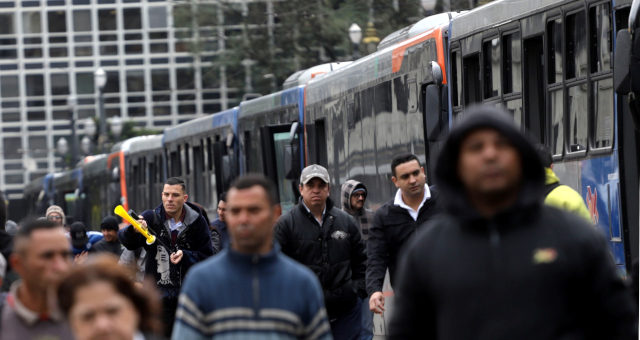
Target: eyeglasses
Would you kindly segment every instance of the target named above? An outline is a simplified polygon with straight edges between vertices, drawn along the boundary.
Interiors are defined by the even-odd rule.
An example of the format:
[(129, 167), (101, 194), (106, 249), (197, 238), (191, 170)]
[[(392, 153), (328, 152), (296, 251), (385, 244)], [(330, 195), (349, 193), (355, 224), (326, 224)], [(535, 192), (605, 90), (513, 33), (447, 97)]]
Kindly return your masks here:
[(352, 196), (357, 197), (359, 197), (366, 198), (366, 194), (361, 192), (357, 193), (353, 193)]
[(62, 217), (58, 215), (51, 215), (46, 218), (49, 220), (62, 220)]

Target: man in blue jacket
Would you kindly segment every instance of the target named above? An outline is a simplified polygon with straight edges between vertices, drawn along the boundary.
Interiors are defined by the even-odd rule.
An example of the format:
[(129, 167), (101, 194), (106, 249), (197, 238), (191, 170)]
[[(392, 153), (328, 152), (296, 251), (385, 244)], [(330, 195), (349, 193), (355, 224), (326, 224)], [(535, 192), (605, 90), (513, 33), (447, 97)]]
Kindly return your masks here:
[(171, 334), (179, 293), (184, 277), (192, 265), (214, 254), (208, 224), (197, 206), (187, 201), (185, 182), (181, 178), (171, 177), (165, 182), (162, 193), (162, 204), (152, 210), (147, 210), (142, 213), (143, 219), (138, 221), (151, 232), (158, 239), (151, 245), (146, 244), (146, 239), (131, 226), (122, 229), (118, 235), (121, 242), (127, 249), (133, 250), (143, 247), (147, 251), (145, 269), (146, 277), (154, 279), (162, 297), (163, 314), (163, 322), (167, 336)]
[(172, 339), (178, 340), (235, 339), (331, 339), (329, 326), (323, 302), (322, 290), (318, 281), (310, 270), (281, 253), (280, 248), (274, 241), (273, 228), (281, 210), (277, 202), (274, 185), (262, 175), (246, 175), (233, 183), (228, 193), (226, 217), (231, 237), (230, 247), (225, 248), (221, 253), (194, 267), (187, 276), (182, 292)]

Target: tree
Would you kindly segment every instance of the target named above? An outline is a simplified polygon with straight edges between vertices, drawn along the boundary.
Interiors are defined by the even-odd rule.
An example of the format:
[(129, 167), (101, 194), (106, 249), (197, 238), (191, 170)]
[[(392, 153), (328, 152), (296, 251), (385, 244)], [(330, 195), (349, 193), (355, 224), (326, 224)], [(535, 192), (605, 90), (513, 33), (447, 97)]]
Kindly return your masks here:
[[(414, 23), (425, 16), (419, 0), (294, 0), (274, 1), (271, 6), (266, 2), (255, 2), (245, 3), (221, 1), (192, 0), (182, 2), (174, 8), (174, 25), (182, 30), (183, 41), (189, 41), (190, 50), (196, 57), (223, 45), (212, 64), (202, 72), (206, 82), (207, 77), (219, 78), (219, 69), (222, 65), (226, 69), (227, 86), (243, 89), (250, 88), (255, 92), (264, 94), (276, 91), (287, 77), (297, 71), (328, 62), (351, 60), (352, 46), (347, 33), (351, 23), (357, 23), (364, 31), (369, 21), (373, 22), (377, 36), (381, 39), (390, 33)], [(251, 86), (246, 86), (248, 68), (251, 75)], [(451, 0), (467, 4), (469, 0)], [(365, 55), (365, 49), (361, 45), (360, 54)], [(217, 40), (217, 46), (212, 46), (212, 40)]]

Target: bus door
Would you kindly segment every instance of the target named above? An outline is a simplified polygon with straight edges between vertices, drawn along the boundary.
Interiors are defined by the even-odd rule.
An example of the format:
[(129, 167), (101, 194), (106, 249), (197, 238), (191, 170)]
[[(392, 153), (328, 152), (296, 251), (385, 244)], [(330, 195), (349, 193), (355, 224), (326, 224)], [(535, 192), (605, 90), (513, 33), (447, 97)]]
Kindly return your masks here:
[(442, 70), (437, 62), (433, 61), (430, 63), (431, 69), (431, 78), (423, 80), (421, 88), (422, 104), (422, 112), (424, 112), (424, 125), (426, 148), (425, 152), (426, 158), (425, 170), (428, 176), (434, 173), (435, 163), (435, 158), (443, 142), (442, 138), (448, 127), (448, 111), (446, 103), (448, 103), (448, 87), (442, 84), (443, 79)]
[(300, 173), (299, 138), (299, 123), (295, 122), (291, 125), (279, 125), (262, 127), (260, 132), (263, 149), (263, 168), (266, 176), (272, 180), (276, 185), (279, 201), (284, 213), (293, 207), (297, 202), (299, 195), (297, 186)]
[(234, 143), (237, 143), (237, 139), (230, 131), (226, 136), (226, 138), (220, 138), (213, 142), (213, 157), (215, 176), (215, 184), (217, 195), (216, 197), (220, 197), (220, 195), (228, 190), (231, 183), (238, 175), (238, 158), (234, 149)]

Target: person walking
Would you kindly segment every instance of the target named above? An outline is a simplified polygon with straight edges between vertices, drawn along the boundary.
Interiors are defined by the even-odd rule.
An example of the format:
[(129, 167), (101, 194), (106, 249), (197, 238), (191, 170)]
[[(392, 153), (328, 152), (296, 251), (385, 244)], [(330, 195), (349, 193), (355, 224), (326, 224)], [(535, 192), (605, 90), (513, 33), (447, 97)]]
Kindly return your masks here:
[(12, 285), (9, 293), (0, 305), (0, 340), (28, 339), (49, 339), (56, 340), (73, 339), (72, 334), (62, 315), (58, 313), (55, 304), (55, 288), (58, 282), (71, 267), (71, 250), (64, 230), (61, 225), (43, 219), (26, 223), (16, 234), (14, 242), (14, 251), (10, 257), (11, 268), (18, 273), (21, 279)]
[(103, 237), (103, 239), (96, 243), (94, 247), (94, 252), (96, 253), (107, 252), (119, 257), (123, 250), (120, 240), (118, 239), (119, 223), (118, 219), (113, 216), (107, 216), (101, 221), (100, 227)]
[(558, 177), (553, 170), (552, 156), (551, 153), (545, 145), (537, 143), (536, 148), (543, 164), (545, 171), (545, 194), (544, 203), (562, 209), (572, 212), (592, 223), (591, 216), (580, 194), (570, 187), (561, 183)]
[(167, 179), (163, 187), (162, 196), (162, 204), (151, 210), (147, 210), (142, 213), (143, 218), (139, 220), (140, 224), (156, 236), (156, 241), (149, 246), (144, 237), (132, 225), (120, 230), (118, 235), (121, 242), (128, 250), (135, 250), (143, 246), (146, 250), (145, 271), (145, 277), (154, 279), (161, 294), (163, 307), (162, 320), (165, 327), (165, 335), (170, 336), (178, 301), (178, 297), (184, 278), (191, 266), (213, 255), (213, 251), (209, 227), (199, 208), (187, 201), (188, 197), (185, 183), (181, 178), (172, 177)]
[(406, 248), (398, 270), (394, 309), (388, 329), (388, 339), (493, 339), (637, 339), (636, 321), (629, 294), (610, 256), (607, 243), (600, 233), (583, 219), (573, 214), (543, 204), (545, 172), (534, 147), (522, 133), (510, 114), (492, 104), (469, 108), (452, 129), (445, 141), (435, 169), (436, 180), (446, 212), (421, 228)]
[(348, 214), (337, 208), (329, 197), (329, 188), (330, 178), (327, 170), (320, 165), (315, 164), (305, 167), (301, 174), (299, 188), (301, 195), (298, 205), (282, 216), (276, 224), (275, 235), (285, 254), (310, 268), (320, 280), (324, 293), (325, 303), (334, 339), (355, 339), (359, 336), (361, 328), (361, 315), (359, 297), (365, 297), (364, 282), (366, 255), (360, 233), (353, 218)]
[(391, 286), (394, 287), (397, 263), (399, 255), (405, 244), (421, 225), (432, 218), (439, 212), (437, 191), (426, 184), (426, 176), (424, 168), (416, 155), (407, 153), (399, 155), (392, 160), (391, 165), (392, 176), (391, 180), (398, 189), (393, 199), (384, 204), (376, 211), (372, 225), (370, 229), (367, 250), (368, 260), (366, 278), (367, 292), (369, 296), (369, 309), (375, 313), (382, 314), (385, 309), (385, 300), (382, 290), (385, 275), (388, 268)]
[(229, 236), (227, 228), (225, 215), (226, 209), (226, 199), (227, 193), (223, 192), (220, 196), (217, 207), (217, 213), (218, 217), (211, 223), (211, 230), (217, 230), (219, 237), (220, 249), (228, 248), (229, 242)]
[[(365, 185), (358, 181), (350, 179), (346, 181), (341, 188), (341, 196), (342, 210), (354, 217), (362, 238), (365, 244), (365, 250), (369, 234), (369, 227), (373, 220), (374, 214), (372, 210), (365, 207), (365, 203), (368, 191)], [(373, 314), (369, 307), (368, 301), (365, 297), (360, 300), (362, 306), (361, 310), (362, 316), (362, 327), (360, 337), (361, 340), (371, 340), (373, 337)]]
[(273, 240), (273, 228), (281, 210), (277, 202), (275, 185), (261, 175), (249, 175), (238, 178), (231, 186), (228, 195), (226, 216), (231, 238), (230, 247), (225, 248), (220, 254), (194, 266), (185, 279), (173, 332), (172, 339), (177, 340), (187, 339), (196, 340), (203, 339), (331, 339), (330, 333), (319, 282), (310, 270), (282, 254), (279, 245)]

